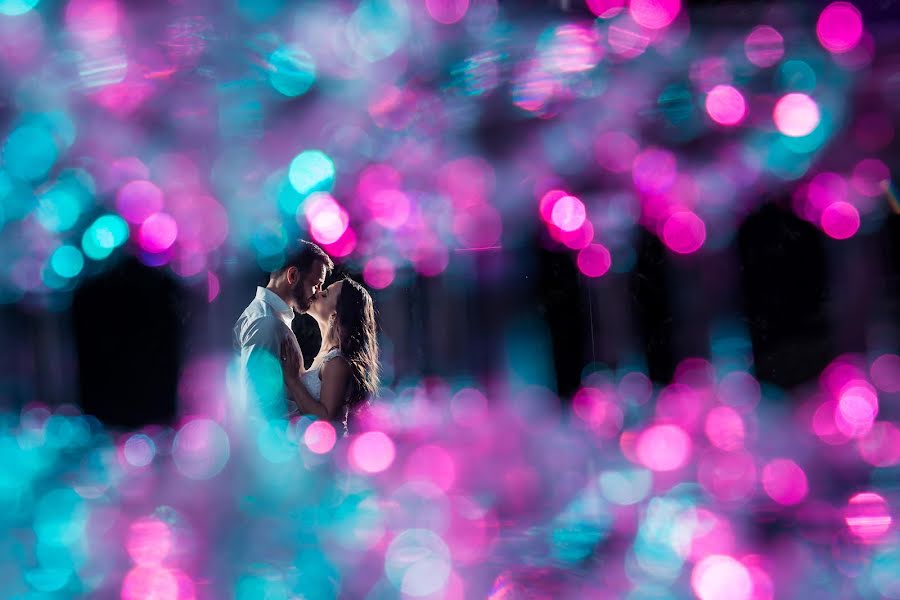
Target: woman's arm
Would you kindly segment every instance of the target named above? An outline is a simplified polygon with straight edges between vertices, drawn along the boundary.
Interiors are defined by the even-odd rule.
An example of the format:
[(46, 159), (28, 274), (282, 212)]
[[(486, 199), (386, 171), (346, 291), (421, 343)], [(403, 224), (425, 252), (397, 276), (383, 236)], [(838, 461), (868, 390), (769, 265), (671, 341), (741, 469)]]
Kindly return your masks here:
[(338, 356), (323, 365), (320, 371), (321, 383), (321, 394), (320, 401), (327, 413), (329, 421), (342, 417), (341, 411), (345, 403), (352, 376), (349, 364), (344, 357)]

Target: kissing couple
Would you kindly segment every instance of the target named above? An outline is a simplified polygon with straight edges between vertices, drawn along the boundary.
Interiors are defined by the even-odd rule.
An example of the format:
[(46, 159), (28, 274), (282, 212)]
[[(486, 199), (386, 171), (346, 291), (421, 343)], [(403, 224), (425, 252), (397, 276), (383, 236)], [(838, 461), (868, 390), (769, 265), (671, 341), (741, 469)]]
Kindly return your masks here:
[[(296, 415), (310, 415), (336, 424), (341, 422), (344, 436), (353, 426), (353, 419), (377, 392), (379, 384), (379, 368), (374, 305), (370, 294), (357, 282), (347, 277), (338, 278), (325, 288), (325, 282), (335, 266), (331, 258), (316, 244), (300, 239), (298, 248), (288, 254), (282, 267), (270, 273), (266, 287), (258, 287), (254, 298), (238, 319), (233, 328), (233, 342), (239, 357), (240, 379), (245, 409), (260, 412), (267, 419), (289, 419)], [(302, 351), (291, 326), (295, 314), (308, 314), (317, 321), (321, 335), (321, 346), (309, 369), (305, 369)]]

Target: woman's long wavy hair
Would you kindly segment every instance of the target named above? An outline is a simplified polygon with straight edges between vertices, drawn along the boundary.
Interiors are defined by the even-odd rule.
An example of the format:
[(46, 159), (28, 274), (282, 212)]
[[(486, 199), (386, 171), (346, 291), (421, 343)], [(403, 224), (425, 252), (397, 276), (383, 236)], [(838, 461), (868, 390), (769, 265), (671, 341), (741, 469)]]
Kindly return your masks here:
[(340, 295), (337, 301), (334, 322), (328, 336), (328, 344), (332, 347), (339, 347), (351, 367), (353, 383), (350, 395), (349, 412), (354, 413), (359, 406), (377, 394), (380, 385), (377, 336), (374, 304), (370, 295), (360, 284), (349, 278), (345, 277)]

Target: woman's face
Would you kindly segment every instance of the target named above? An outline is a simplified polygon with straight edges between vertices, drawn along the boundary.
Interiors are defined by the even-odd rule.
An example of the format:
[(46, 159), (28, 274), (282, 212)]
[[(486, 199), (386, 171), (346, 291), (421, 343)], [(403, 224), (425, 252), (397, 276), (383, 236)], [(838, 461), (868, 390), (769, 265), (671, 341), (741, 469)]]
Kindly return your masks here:
[(342, 289), (343, 283), (343, 279), (331, 284), (316, 295), (311, 304), (309, 312), (314, 316), (326, 322), (332, 315), (336, 313), (336, 305)]

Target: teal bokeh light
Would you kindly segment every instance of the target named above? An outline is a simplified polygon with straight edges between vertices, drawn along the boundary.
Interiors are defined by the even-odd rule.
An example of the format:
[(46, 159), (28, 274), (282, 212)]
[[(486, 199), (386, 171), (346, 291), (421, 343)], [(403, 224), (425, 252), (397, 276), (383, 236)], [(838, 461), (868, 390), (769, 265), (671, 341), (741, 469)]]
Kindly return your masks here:
[(307, 150), (296, 156), (290, 164), (289, 173), (289, 180), (294, 189), (300, 194), (304, 196), (320, 191), (328, 192), (332, 189), (335, 177), (335, 165), (329, 156), (318, 150)]
[(70, 545), (80, 540), (83, 534), (87, 517), (87, 510), (82, 499), (72, 489), (56, 489), (47, 494), (36, 504), (34, 520), (34, 530), (39, 541), (51, 545)]
[(816, 88), (817, 82), (817, 77), (813, 68), (805, 61), (795, 59), (786, 61), (779, 67), (776, 76), (776, 83), (778, 88), (785, 92), (802, 92), (807, 93), (811, 92)]
[(267, 21), (280, 13), (285, 3), (283, 0), (237, 0), (235, 5), (238, 13), (250, 21), (259, 22)]
[(410, 28), (410, 16), (407, 4), (398, 0), (362, 0), (348, 22), (347, 33), (350, 44), (356, 53), (372, 63), (387, 58), (399, 50), (409, 36)]
[(9, 134), (2, 148), (2, 155), (5, 168), (9, 174), (16, 178), (29, 181), (37, 181), (46, 176), (58, 158), (58, 149), (52, 133), (46, 127), (36, 124), (27, 124), (18, 127)]
[(57, 249), (52, 255), (50, 261), (51, 267), (55, 273), (64, 278), (73, 278), (80, 274), (84, 266), (84, 259), (82, 254), (76, 247), (69, 245), (64, 245)]
[(105, 215), (98, 218), (84, 233), (82, 239), (82, 248), (86, 256), (94, 260), (101, 260), (109, 257), (114, 249), (127, 241), (129, 234), (128, 224), (121, 218), (115, 215)]
[(33, 9), (39, 4), (40, 0), (0, 0), (0, 14), (11, 16), (16, 16), (24, 14)]
[(290, 97), (300, 96), (309, 90), (316, 78), (316, 67), (313, 59), (306, 51), (295, 47), (285, 46), (274, 51), (269, 57), (269, 64), (270, 68), (269, 81), (274, 89), (285, 96)]

